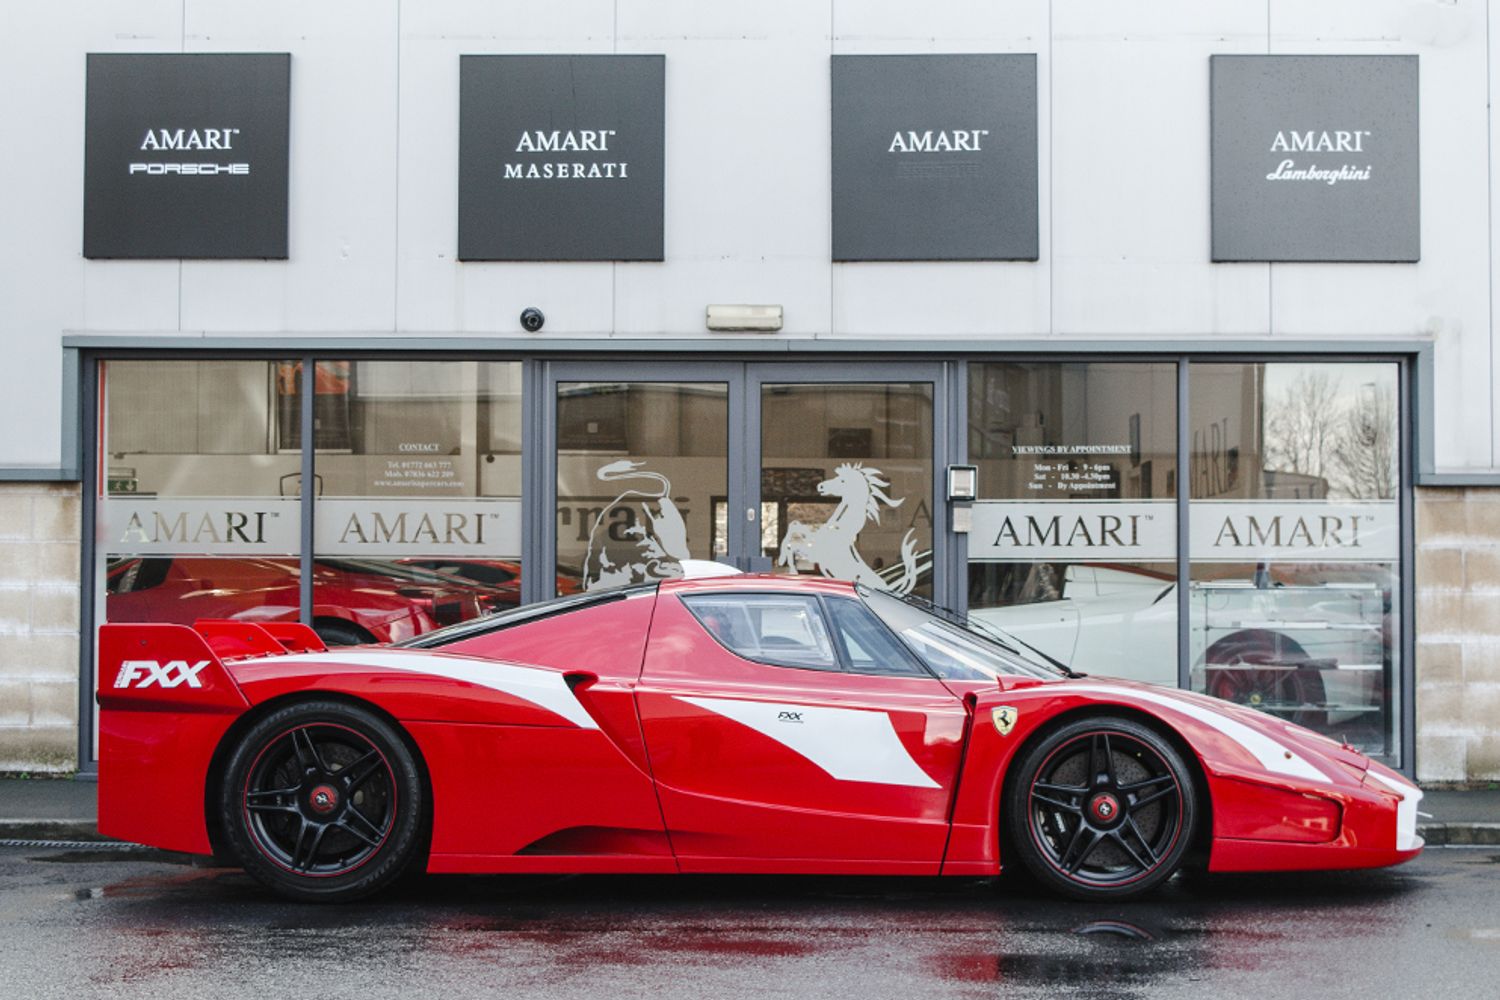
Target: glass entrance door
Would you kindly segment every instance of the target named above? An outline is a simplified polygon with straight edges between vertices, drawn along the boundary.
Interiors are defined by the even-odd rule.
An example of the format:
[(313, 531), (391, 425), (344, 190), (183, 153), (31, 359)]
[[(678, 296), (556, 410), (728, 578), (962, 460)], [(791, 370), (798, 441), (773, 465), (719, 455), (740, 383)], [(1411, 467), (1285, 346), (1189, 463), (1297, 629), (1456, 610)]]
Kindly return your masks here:
[(720, 561), (743, 570), (825, 576), (945, 600), (948, 590), (935, 572), (946, 531), (946, 512), (936, 493), (938, 474), (946, 462), (939, 416), (945, 412), (942, 365), (705, 363), (665, 365), (572, 362), (549, 365), (547, 382), (552, 403), (546, 433), (551, 455), (547, 476), (556, 518), (550, 547), (557, 593), (677, 577), (685, 559)]
[(757, 555), (777, 572), (817, 575), (850, 580), (895, 592), (934, 597), (934, 545), (939, 535), (935, 497), (935, 400), (941, 386), (936, 369), (926, 372), (903, 365), (898, 374), (880, 366), (836, 373), (797, 366), (752, 366), (750, 393), (759, 409), (750, 444), (758, 458), (754, 487), (758, 487), (759, 525)]

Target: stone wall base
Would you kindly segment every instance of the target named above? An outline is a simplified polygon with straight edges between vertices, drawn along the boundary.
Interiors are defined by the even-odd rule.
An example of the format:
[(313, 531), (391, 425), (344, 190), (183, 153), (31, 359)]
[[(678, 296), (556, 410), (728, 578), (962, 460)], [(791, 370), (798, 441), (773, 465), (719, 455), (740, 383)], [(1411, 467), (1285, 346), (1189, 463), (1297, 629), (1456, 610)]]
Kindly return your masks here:
[(1420, 781), (1477, 782), (1500, 780), (1500, 488), (1418, 488), (1416, 497), (1415, 638), (1416, 653), (1415, 732), (1417, 776)]
[(70, 771), (77, 768), (79, 647), (80, 493), (78, 484), (0, 482), (0, 771)]

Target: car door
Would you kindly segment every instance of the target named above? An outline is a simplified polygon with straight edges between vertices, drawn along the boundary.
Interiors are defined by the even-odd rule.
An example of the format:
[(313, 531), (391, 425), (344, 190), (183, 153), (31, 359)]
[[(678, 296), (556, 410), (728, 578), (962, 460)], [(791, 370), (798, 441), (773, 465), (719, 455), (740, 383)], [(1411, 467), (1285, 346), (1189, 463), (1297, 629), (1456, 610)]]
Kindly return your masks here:
[(942, 683), (926, 672), (850, 591), (804, 585), (756, 592), (688, 584), (662, 585), (637, 696), (646, 745), (673, 849), (684, 871), (787, 870), (937, 872), (942, 858), (967, 717), (963, 705)]

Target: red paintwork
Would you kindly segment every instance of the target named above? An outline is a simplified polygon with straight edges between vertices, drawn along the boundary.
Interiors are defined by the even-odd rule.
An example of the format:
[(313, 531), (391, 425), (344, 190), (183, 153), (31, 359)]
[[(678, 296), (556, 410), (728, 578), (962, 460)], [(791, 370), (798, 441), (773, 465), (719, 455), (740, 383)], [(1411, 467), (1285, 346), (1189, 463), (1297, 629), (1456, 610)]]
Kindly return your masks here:
[[(106, 616), (109, 621), (183, 623), (205, 618), (257, 622), (297, 623), (299, 612), (298, 565), (296, 559), (278, 559), (151, 556), (152, 563), (168, 563), (163, 578), (152, 586), (121, 592), (118, 588), (140, 559), (127, 559), (110, 568), (107, 579)], [(478, 616), (487, 590), (479, 585), (410, 567), (401, 567), (401, 572), (424, 577), (418, 581), (350, 569), (346, 561), (320, 560), (314, 563), (314, 618), (345, 621), (364, 630), (378, 642), (394, 642), (427, 632), (441, 625)]]
[[(763, 591), (853, 596), (848, 584), (803, 578), (742, 576), (663, 583), (657, 591), (554, 615), (427, 651), (366, 648), (328, 652), (304, 628), (204, 621), (199, 631), (172, 625), (103, 626), (100, 647), (100, 830), (110, 835), (178, 850), (209, 850), (205, 806), (212, 759), (235, 720), (284, 698), (331, 694), (367, 702), (393, 717), (419, 750), (432, 784), (433, 824), (429, 870), (448, 872), (790, 872), (990, 875), (1001, 867), (999, 820), (1007, 770), (1029, 738), (1069, 713), (1107, 711), (1140, 715), (1174, 735), (1206, 779), (1213, 871), (1370, 867), (1400, 863), (1421, 849), (1396, 849), (1397, 796), (1370, 775), (1408, 785), (1399, 775), (1317, 735), (1240, 707), (1190, 694), (1119, 681), (1005, 678), (999, 684), (805, 670), (751, 662), (717, 643), (678, 599), (684, 593)], [(907, 782), (841, 779), (787, 742), (684, 699), (703, 699), (888, 718), (886, 752), (908, 758)], [(124, 660), (205, 661), (201, 687), (115, 686)], [(1270, 771), (1242, 741), (1245, 731), (1305, 760), (1324, 780)], [(1003, 737), (990, 719), (998, 705), (1015, 709), (1015, 727)], [(1240, 741), (1203, 720), (1205, 710), (1224, 720)]]

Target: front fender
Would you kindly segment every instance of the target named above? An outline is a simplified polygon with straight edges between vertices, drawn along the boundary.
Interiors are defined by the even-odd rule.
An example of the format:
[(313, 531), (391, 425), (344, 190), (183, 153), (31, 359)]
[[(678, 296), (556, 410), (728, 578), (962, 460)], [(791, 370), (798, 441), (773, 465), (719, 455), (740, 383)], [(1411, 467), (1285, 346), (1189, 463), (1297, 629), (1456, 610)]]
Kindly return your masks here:
[[(1273, 840), (1304, 840), (1313, 834), (1329, 840), (1337, 833), (1338, 819), (1353, 800), (1362, 797), (1360, 774), (1273, 732), (1274, 720), (1237, 717), (1238, 710), (1187, 693), (1135, 684), (1087, 680), (1046, 682), (981, 692), (973, 700), (975, 719), (954, 810), (953, 831), (943, 871), (956, 874), (992, 874), (1000, 869), (1000, 827), (1005, 779), (1021, 750), (1062, 720), (1086, 714), (1122, 714), (1143, 720), (1172, 736), (1190, 751), (1207, 783), (1214, 838), (1245, 837)], [(1004, 735), (993, 722), (993, 710), (1003, 706), (1013, 710), (1014, 726)], [(1330, 811), (1318, 803), (1332, 803), (1334, 829), (1324, 833)]]

